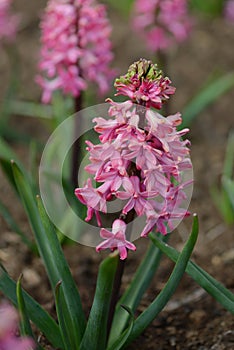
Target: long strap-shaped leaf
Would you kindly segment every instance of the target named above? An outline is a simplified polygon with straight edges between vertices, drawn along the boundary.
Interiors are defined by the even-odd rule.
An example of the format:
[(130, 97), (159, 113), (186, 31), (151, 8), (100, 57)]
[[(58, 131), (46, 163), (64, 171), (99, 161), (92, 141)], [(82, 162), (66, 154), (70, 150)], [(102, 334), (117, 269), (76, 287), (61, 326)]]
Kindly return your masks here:
[[(187, 266), (186, 271), (195, 281), (211, 295), (222, 305), (228, 310), (234, 314), (234, 294), (226, 288), (220, 283), (205, 271), (192, 261), (189, 261)], [(151, 234), (151, 239), (156, 246), (172, 260), (175, 262), (178, 260), (179, 254), (175, 249), (171, 247), (166, 245), (158, 240)]]
[[(54, 321), (52, 317), (27, 293), (22, 289), (22, 294), (25, 302), (27, 306), (27, 311), (29, 316), (32, 321), (45, 336), (55, 349), (63, 349), (61, 345), (62, 341), (58, 324)], [(4, 268), (0, 264), (0, 289), (5, 296), (17, 307), (16, 282), (12, 280)]]
[(107, 322), (108, 318), (111, 295), (112, 295), (113, 284), (119, 256), (113, 253), (102, 262), (99, 269), (95, 294), (93, 304), (90, 313), (84, 337), (81, 344), (80, 350), (106, 350), (107, 332)]
[(182, 112), (183, 117), (183, 121), (179, 128), (188, 127), (199, 113), (204, 109), (210, 104), (212, 103), (219, 97), (234, 87), (234, 73), (232, 72), (224, 75), (218, 78), (200, 91), (191, 101), (185, 108)]
[(23, 242), (34, 252), (38, 251), (37, 250), (35, 245), (25, 234), (20, 228), (9, 211), (7, 207), (5, 206), (1, 200), (0, 201), (0, 213), (8, 225), (11, 230), (19, 235)]
[[(131, 309), (132, 312), (134, 312), (138, 306), (145, 292), (148, 288), (157, 269), (162, 255), (160, 249), (155, 248), (154, 244), (151, 243), (145, 256), (142, 262), (138, 268), (136, 273), (131, 283), (117, 304), (112, 325), (111, 332), (109, 338), (109, 344), (113, 344), (119, 337), (125, 328), (129, 319), (129, 315), (120, 305), (124, 305)], [(160, 235), (163, 241), (167, 241), (170, 235), (164, 236)]]
[(131, 333), (134, 322), (134, 315), (131, 310), (131, 309), (125, 306), (122, 306), (129, 315), (130, 317), (130, 321), (128, 326), (125, 332), (121, 334), (117, 340), (113, 343), (112, 343), (111, 347), (108, 347), (107, 350), (121, 350), (124, 345), (126, 342), (128, 338)]
[(198, 233), (198, 220), (197, 216), (194, 216), (193, 226), (192, 231), (188, 240), (183, 249), (169, 278), (165, 286), (156, 298), (150, 305), (135, 321), (133, 325), (133, 329), (127, 341), (127, 345), (134, 339), (141, 334), (146, 327), (153, 321), (169, 300), (175, 291), (183, 275), (197, 239)]
[(56, 284), (61, 280), (64, 286), (62, 286), (67, 309), (66, 311), (70, 317), (70, 340), (73, 345), (71, 350), (75, 350), (79, 349), (79, 345), (82, 338), (85, 327), (85, 319), (81, 303), (80, 297), (73, 278), (72, 277), (70, 271), (54, 228), (49, 219), (46, 213), (40, 198), (38, 196), (38, 204), (39, 210), (37, 207), (30, 187), (25, 180), (23, 175), (18, 166), (13, 161), (12, 166), (15, 181), (21, 198), (29, 218), (35, 237), (39, 251), (44, 263), (54, 294), (55, 292)]

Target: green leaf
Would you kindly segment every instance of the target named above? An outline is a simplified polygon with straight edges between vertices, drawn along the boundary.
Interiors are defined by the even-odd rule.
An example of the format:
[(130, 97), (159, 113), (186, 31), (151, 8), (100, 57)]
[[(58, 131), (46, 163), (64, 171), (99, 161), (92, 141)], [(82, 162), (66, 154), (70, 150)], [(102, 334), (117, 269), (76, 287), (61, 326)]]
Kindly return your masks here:
[(23, 242), (28, 246), (31, 251), (36, 252), (37, 250), (37, 249), (34, 243), (23, 233), (9, 211), (7, 207), (3, 204), (1, 200), (0, 201), (0, 213), (8, 225), (11, 230), (19, 235)]
[[(66, 350), (70, 350), (72, 348), (72, 344), (70, 342), (70, 338), (69, 331), (67, 328), (70, 324), (70, 320), (66, 321), (67, 317), (66, 308), (64, 297), (60, 288), (62, 281), (58, 281), (55, 292), (56, 309), (60, 328), (61, 329), (61, 333), (63, 340), (64, 347)], [(65, 314), (64, 312), (65, 309)]]
[(130, 317), (130, 322), (128, 327), (125, 332), (120, 335), (118, 339), (114, 342), (112, 346), (107, 348), (107, 350), (121, 350), (122, 346), (123, 347), (131, 333), (133, 327), (134, 321), (134, 315), (131, 309), (128, 307), (124, 305), (121, 305), (122, 308), (127, 312)]
[(26, 307), (23, 296), (21, 284), (22, 275), (21, 275), (18, 280), (16, 286), (16, 292), (18, 307), (19, 312), (21, 320), (20, 319), (21, 329), (21, 335), (23, 336), (27, 336), (27, 335), (33, 338), (35, 338), (34, 337), (28, 316)]
[(9, 182), (18, 195), (18, 190), (17, 188), (12, 170), (11, 161), (14, 160), (18, 165), (25, 178), (27, 179), (27, 182), (31, 183), (31, 180), (28, 175), (23, 165), (18, 158), (16, 154), (8, 144), (1, 138), (0, 139), (0, 163), (3, 170)]
[[(50, 315), (27, 293), (22, 289), (22, 293), (25, 303), (27, 306), (27, 310), (29, 317), (32, 321), (40, 330), (54, 347), (58, 349), (63, 349), (62, 344), (62, 339), (60, 333), (59, 327)], [(17, 307), (16, 282), (12, 280), (2, 265), (0, 265), (0, 289), (3, 294)]]
[[(162, 254), (160, 250), (155, 248), (154, 244), (151, 243), (145, 256), (137, 270), (131, 283), (117, 304), (116, 308), (109, 338), (109, 344), (111, 344), (117, 340), (125, 328), (127, 323), (129, 319), (129, 314), (123, 310), (122, 305), (129, 307), (134, 313), (137, 308), (145, 292), (148, 288), (155, 274), (160, 262)], [(162, 241), (168, 241), (169, 235), (165, 236), (157, 235), (164, 240)]]
[(81, 304), (81, 300), (64, 255), (54, 228), (49, 219), (46, 213), (40, 198), (38, 196), (38, 209), (35, 202), (31, 188), (25, 180), (23, 174), (16, 163), (12, 163), (12, 167), (15, 181), (23, 204), (27, 213), (31, 225), (34, 233), (40, 255), (42, 258), (54, 293), (58, 281), (62, 280), (63, 284), (62, 287), (66, 303), (67, 310), (66, 311), (70, 317), (70, 323), (69, 325), (71, 341), (73, 345), (73, 349), (77, 350), (83, 334), (85, 326), (85, 319)]
[(113, 9), (115, 9), (121, 12), (123, 15), (128, 16), (132, 7), (134, 0), (117, 0), (119, 1), (111, 0), (105, 0), (103, 1), (113, 7)]
[(226, 177), (223, 177), (222, 180), (222, 184), (225, 190), (231, 204), (232, 208), (232, 217), (234, 221), (234, 181), (233, 181)]
[[(44, 228), (44, 232), (40, 234), (43, 241), (41, 247), (47, 250), (46, 254), (42, 254), (49, 276), (51, 276), (51, 281), (54, 291), (59, 280), (63, 282), (60, 288), (64, 299), (63, 306), (63, 312), (66, 316), (67, 328), (69, 332), (70, 341), (73, 347), (68, 350), (78, 350), (84, 331), (86, 322), (81, 303), (80, 297), (77, 288), (73, 279), (64, 255), (55, 230), (48, 217), (43, 206), (41, 199), (37, 197), (39, 212)], [(53, 284), (57, 281), (55, 285)]]
[(213, 200), (217, 208), (220, 212), (224, 219), (227, 224), (231, 224), (234, 222), (233, 211), (228, 194), (222, 187), (220, 191), (216, 185), (214, 185), (210, 188), (210, 192)]
[(52, 117), (52, 107), (48, 105), (45, 105), (32, 102), (23, 101), (17, 100), (12, 100), (9, 100), (9, 112), (16, 115), (23, 116), (33, 117), (47, 119), (51, 119)]
[(118, 261), (119, 257), (115, 252), (106, 258), (100, 265), (99, 270), (95, 294), (87, 325), (86, 329), (81, 345), (80, 350), (106, 350), (107, 334), (107, 323), (108, 319), (110, 302), (112, 294), (113, 284), (115, 276)]
[(191, 0), (191, 6), (195, 9), (207, 15), (212, 16), (221, 16), (223, 12), (223, 0)]
[[(222, 305), (228, 310), (234, 314), (234, 294), (226, 288), (223, 285), (192, 261), (189, 261), (187, 266), (186, 271), (198, 284), (218, 301)], [(156, 246), (172, 260), (175, 262), (179, 259), (179, 252), (175, 249), (159, 241), (152, 236), (151, 235), (151, 239)]]
[(183, 121), (179, 128), (189, 127), (192, 122), (206, 107), (212, 103), (219, 97), (230, 90), (230, 89), (234, 87), (234, 73), (229, 73), (220, 77), (213, 81), (200, 91), (198, 93), (184, 109), (182, 112)]
[[(182, 251), (170, 276), (164, 288), (146, 310), (135, 320), (132, 331), (127, 341), (127, 345), (134, 339), (141, 334), (146, 327), (153, 321), (169, 300), (175, 291), (183, 275), (197, 239), (198, 233), (198, 220), (197, 216), (194, 216), (193, 226), (192, 231), (189, 238)], [(148, 237), (155, 237), (151, 232)]]
[(223, 172), (223, 176), (224, 176), (230, 179), (233, 177), (234, 167), (234, 133), (231, 133), (228, 139), (227, 145), (225, 158)]

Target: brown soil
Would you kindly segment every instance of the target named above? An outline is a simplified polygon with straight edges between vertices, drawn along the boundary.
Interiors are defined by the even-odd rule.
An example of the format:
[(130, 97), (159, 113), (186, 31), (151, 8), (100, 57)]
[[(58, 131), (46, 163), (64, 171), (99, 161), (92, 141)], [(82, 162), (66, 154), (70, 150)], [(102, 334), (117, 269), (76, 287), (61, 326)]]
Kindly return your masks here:
[[(190, 135), (192, 146), (191, 154), (193, 162), (195, 179), (193, 196), (189, 211), (198, 213), (200, 221), (200, 235), (192, 258), (202, 267), (234, 292), (234, 280), (233, 276), (234, 258), (233, 227), (227, 226), (213, 204), (210, 194), (209, 188), (219, 177), (222, 170), (226, 141), (230, 129), (234, 127), (232, 101), (234, 95), (233, 90), (203, 112), (192, 125)], [(195, 284), (188, 276), (184, 277), (174, 296), (161, 314), (152, 324), (128, 349), (132, 349), (223, 350), (234, 349), (234, 317)], [(210, 21), (200, 20), (188, 42), (171, 53), (169, 59), (169, 72), (177, 91), (171, 107), (172, 112), (181, 111), (185, 104), (214, 71), (222, 71), (227, 72), (233, 70), (233, 55), (234, 27), (219, 19)], [(23, 282), (24, 288), (38, 300), (49, 312), (54, 313), (54, 307), (52, 296), (41, 260), (31, 254), (16, 234), (10, 231), (2, 218), (0, 218), (1, 229), (0, 242), (0, 260), (15, 279), (23, 272), (24, 276)], [(45, 1), (30, 2), (21, 0), (15, 2), (15, 6), (23, 12), (25, 24), (18, 36), (17, 41), (21, 71), (20, 82), (20, 97), (26, 99), (39, 99), (40, 92), (34, 81), (38, 48), (38, 14), (43, 8)], [(103, 255), (99, 255), (92, 249), (76, 244), (65, 247), (65, 252), (88, 315), (95, 287), (98, 265)], [(134, 34), (126, 32), (126, 20), (116, 13), (111, 17), (114, 25), (114, 37), (116, 56), (116, 66), (120, 67), (120, 72), (124, 72), (129, 64), (140, 57), (152, 58), (139, 43)], [(31, 234), (24, 212), (3, 175), (1, 174), (1, 197), (25, 231)], [(173, 265), (168, 259), (164, 258), (157, 274), (138, 311), (143, 311), (165, 284)], [(45, 141), (49, 132), (35, 119), (20, 117), (12, 117), (11, 126), (17, 130), (23, 130)], [(146, 248), (147, 240), (137, 240), (137, 253), (130, 253), (123, 281), (123, 289), (127, 286)], [(191, 228), (191, 219), (183, 222), (172, 236), (171, 244), (180, 250)], [(0, 69), (5, 84), (0, 93), (2, 98), (9, 79), (9, 64), (5, 51), (1, 56)], [(20, 144), (11, 144), (24, 163), (29, 161), (28, 149)]]

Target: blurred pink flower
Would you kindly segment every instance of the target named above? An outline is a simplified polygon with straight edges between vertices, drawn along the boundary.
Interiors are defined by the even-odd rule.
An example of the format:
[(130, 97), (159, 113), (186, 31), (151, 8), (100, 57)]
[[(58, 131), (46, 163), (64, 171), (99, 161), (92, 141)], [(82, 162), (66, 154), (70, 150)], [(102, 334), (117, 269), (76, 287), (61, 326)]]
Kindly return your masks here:
[(231, 22), (234, 22), (234, 0), (228, 0), (225, 2), (224, 9), (224, 15), (227, 20)]
[(65, 94), (70, 94), (74, 97), (80, 96), (81, 91), (87, 89), (87, 84), (95, 82), (98, 86), (100, 93), (105, 93), (108, 89), (114, 72), (109, 66), (113, 58), (110, 39), (111, 27), (107, 17), (105, 6), (99, 4), (94, 0), (49, 0), (41, 22), (41, 28), (42, 32), (41, 39), (41, 56), (39, 64), (39, 68), (41, 72), (41, 76), (36, 77), (36, 80), (43, 90), (43, 94), (42, 99), (44, 103), (50, 102), (53, 91), (59, 89)]
[(11, 14), (10, 8), (12, 0), (0, 0), (0, 40), (5, 39), (11, 40), (14, 39), (19, 21), (19, 19), (18, 15)]
[(192, 25), (192, 20), (188, 13), (187, 0), (136, 0), (133, 11), (133, 27), (142, 37), (146, 42), (148, 49), (154, 52), (159, 50), (163, 51), (168, 49), (176, 42), (181, 42), (188, 38)]
[(152, 107), (157, 109), (161, 109), (164, 102), (169, 99), (169, 97), (175, 93), (175, 88), (171, 84), (171, 80), (167, 77), (164, 78), (161, 71), (156, 64), (152, 64), (152, 62), (141, 58), (138, 62), (136, 62), (130, 66), (126, 75), (122, 76), (115, 81), (115, 87), (117, 91), (117, 95), (122, 95), (127, 96), (135, 103), (140, 104), (148, 108)]
[(17, 327), (19, 319), (15, 308), (8, 304), (4, 304), (0, 306), (0, 349), (3, 350), (31, 350), (35, 348), (33, 340), (29, 338), (24, 337), (24, 338), (17, 337), (15, 334), (17, 330), (18, 326)]
[(135, 252), (136, 248), (135, 245), (132, 243), (126, 240), (125, 232), (127, 226), (124, 221), (118, 219), (113, 222), (112, 228), (112, 232), (111, 232), (106, 229), (102, 228), (100, 232), (101, 237), (105, 239), (105, 240), (96, 247), (96, 251), (98, 252), (101, 250), (106, 249), (110, 249), (112, 250), (119, 249), (120, 259), (123, 260), (127, 258), (127, 249), (134, 250)]

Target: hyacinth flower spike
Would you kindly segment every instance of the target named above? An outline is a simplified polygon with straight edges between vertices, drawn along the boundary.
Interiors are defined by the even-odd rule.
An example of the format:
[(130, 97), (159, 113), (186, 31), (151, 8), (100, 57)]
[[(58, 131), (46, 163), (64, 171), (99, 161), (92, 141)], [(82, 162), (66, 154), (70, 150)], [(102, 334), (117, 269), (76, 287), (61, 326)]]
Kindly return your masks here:
[(0, 41), (5, 40), (10, 40), (14, 39), (17, 29), (19, 22), (19, 16), (17, 15), (12, 14), (11, 11), (10, 7), (11, 7), (12, 0), (1, 0), (0, 3)]
[(113, 58), (110, 36), (111, 32), (111, 27), (108, 20), (105, 6), (97, 3), (96, 0), (66, 0), (62, 1), (54, 0), (49, 0), (41, 22), (41, 56), (39, 64), (39, 69), (41, 74), (36, 77), (36, 80), (43, 90), (42, 102), (49, 103), (52, 97), (52, 93), (57, 90), (61, 90), (63, 94), (72, 96), (75, 98), (79, 97), (83, 91), (87, 89), (88, 83), (95, 83), (98, 87), (100, 93), (102, 94), (108, 91), (112, 79), (114, 75), (114, 71), (110, 68), (110, 64)]
[[(94, 118), (95, 125), (94, 129), (99, 134), (100, 144), (94, 145), (87, 141), (90, 162), (85, 169), (97, 183), (97, 187), (93, 187), (91, 177), (83, 188), (77, 188), (74, 192), (80, 201), (87, 206), (87, 214), (86, 221), (90, 220), (94, 213), (97, 217), (98, 225), (102, 227), (100, 234), (105, 240), (97, 246), (97, 252), (107, 248), (119, 250), (121, 259), (125, 259), (127, 255), (127, 249), (134, 250), (125, 237), (125, 231), (130, 219), (138, 216), (145, 217), (145, 226), (139, 236), (145, 237), (152, 229), (165, 235), (168, 231), (174, 229), (174, 220), (180, 220), (189, 213), (180, 206), (186, 196), (184, 189), (190, 183), (185, 183), (181, 175), (181, 171), (191, 169), (192, 165), (189, 157), (189, 141), (180, 139), (188, 132), (188, 128), (178, 132), (175, 128), (182, 123), (181, 115), (177, 113), (166, 118), (160, 115), (155, 108), (160, 109), (163, 105), (175, 91), (169, 78), (165, 78), (157, 65), (143, 58), (130, 66), (127, 74), (116, 79), (115, 86), (117, 90), (117, 95), (123, 95), (131, 99), (121, 103), (117, 103), (109, 99), (107, 101), (110, 105), (108, 112), (108, 118)], [(123, 202), (121, 213), (114, 220), (112, 224), (112, 233), (103, 227), (101, 212), (107, 214), (107, 203), (115, 198)]]
[(164, 52), (166, 51), (177, 43), (180, 43), (187, 39), (192, 27), (193, 20), (192, 19), (188, 12), (188, 0), (148, 0), (147, 2), (143, 0), (136, 0), (133, 9), (132, 26), (135, 31), (143, 38), (146, 43), (147, 47), (151, 52), (155, 53), (159, 51)]

